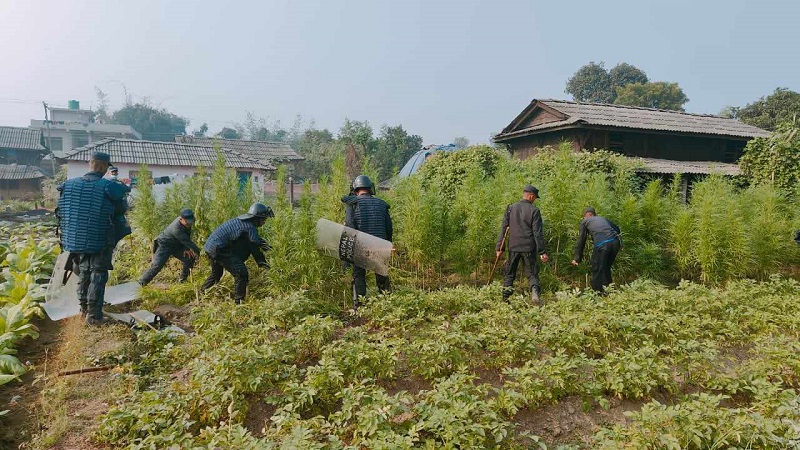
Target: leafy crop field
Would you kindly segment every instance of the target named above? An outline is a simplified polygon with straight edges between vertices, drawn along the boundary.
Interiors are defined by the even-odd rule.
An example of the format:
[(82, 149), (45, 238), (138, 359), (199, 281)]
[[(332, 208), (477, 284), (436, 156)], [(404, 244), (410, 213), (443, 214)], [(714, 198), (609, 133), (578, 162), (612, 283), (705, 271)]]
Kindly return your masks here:
[[(800, 283), (797, 279), (800, 252), (791, 240), (791, 230), (800, 227), (797, 196), (769, 185), (753, 186), (715, 176), (695, 182), (691, 199), (684, 205), (677, 190), (680, 180), (642, 180), (631, 163), (609, 153), (575, 154), (562, 148), (523, 162), (510, 160), (490, 147), (480, 147), (429, 160), (421, 174), (401, 182), (385, 195), (395, 219), (397, 255), (391, 273), (395, 290), (390, 296), (374, 296), (357, 312), (349, 311), (350, 281), (338, 261), (321, 256), (314, 248), (314, 224), (321, 216), (341, 223), (348, 180), (341, 159), (314, 196), (308, 188), (295, 206), (280, 191), (269, 202), (277, 213), (263, 231), (272, 246), (269, 272), (252, 267), (248, 301), (237, 307), (229, 300), (230, 278), (201, 296), (196, 290), (209, 269), (203, 258), (188, 284), (175, 284), (176, 268), (168, 266), (134, 307), (154, 310), (168, 304), (175, 321), (190, 333), (85, 329), (67, 321), (68, 334), (56, 359), (112, 368), (101, 375), (80, 375), (68, 382), (45, 377), (41, 408), (63, 412), (44, 416), (42, 431), (29, 448), (50, 448), (64, 434), (79, 433), (79, 448), (182, 449), (341, 449), (480, 448), (623, 449), (800, 448)], [(151, 239), (185, 206), (194, 207), (198, 220), (195, 237), (201, 243), (218, 223), (241, 212), (255, 198), (247, 191), (234, 198), (238, 180), (219, 163), (210, 174), (171, 187), (163, 202), (155, 202), (145, 184), (138, 194), (132, 214), (136, 234), (121, 245), (114, 280), (134, 279), (148, 263)], [(505, 205), (518, 199), (524, 183), (536, 183), (543, 195), (540, 202), (552, 263), (543, 267), (544, 307), (532, 307), (521, 294), (503, 303), (498, 283), (483, 286), (493, 259), (494, 242)], [(569, 266), (581, 209), (590, 204), (621, 226), (625, 244), (615, 269), (619, 284), (604, 298), (584, 291), (586, 270)], [(70, 428), (73, 406), (82, 412), (89, 397), (96, 403), (78, 429)], [(39, 260), (47, 261), (56, 251), (45, 247)], [(71, 397), (68, 390), (81, 385), (89, 386)], [(277, 174), (279, 187), (287, 173), (281, 168)]]

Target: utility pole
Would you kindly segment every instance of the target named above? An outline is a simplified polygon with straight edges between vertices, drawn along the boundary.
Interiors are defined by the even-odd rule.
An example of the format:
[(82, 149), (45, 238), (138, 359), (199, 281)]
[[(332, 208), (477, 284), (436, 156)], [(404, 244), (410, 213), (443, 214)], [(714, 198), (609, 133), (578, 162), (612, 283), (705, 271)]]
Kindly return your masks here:
[(42, 101), (44, 109), (45, 119), (45, 124), (47, 129), (48, 150), (50, 150), (52, 175), (54, 179), (56, 175), (55, 162), (55, 156), (51, 147), (52, 146), (52, 142), (50, 130), (50, 122), (48, 116), (48, 106), (46, 102)]

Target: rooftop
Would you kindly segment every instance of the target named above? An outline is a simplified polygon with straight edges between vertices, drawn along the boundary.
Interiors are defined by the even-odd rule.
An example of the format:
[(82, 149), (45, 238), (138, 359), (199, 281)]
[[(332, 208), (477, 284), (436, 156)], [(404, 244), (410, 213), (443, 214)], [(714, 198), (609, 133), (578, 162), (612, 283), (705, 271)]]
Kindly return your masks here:
[(44, 178), (45, 176), (38, 167), (34, 166), (13, 164), (5, 165), (0, 164), (0, 180), (20, 180)]
[[(109, 154), (112, 164), (138, 164), (195, 167), (201, 166), (210, 167), (216, 161), (217, 155), (212, 146), (156, 141), (149, 141), (129, 139), (112, 138), (96, 142), (86, 146), (78, 148), (66, 155), (64, 159), (68, 161), (89, 161), (94, 152), (102, 151)], [(274, 166), (266, 164), (244, 155), (235, 150), (224, 147), (221, 150), (226, 162), (226, 167), (266, 170), (274, 170)]]
[(258, 141), (254, 140), (234, 139), (225, 139), (213, 137), (197, 137), (186, 135), (179, 135), (174, 137), (176, 142), (209, 146), (213, 146), (216, 141), (222, 147), (240, 152), (244, 155), (265, 163), (272, 163), (284, 161), (297, 161), (305, 159), (296, 153), (289, 144), (282, 142)]
[(34, 150), (43, 152), (47, 150), (42, 143), (42, 135), (41, 130), (20, 127), (0, 126), (0, 148), (9, 148), (21, 150)]
[[(495, 141), (503, 141), (515, 137), (538, 133), (553, 129), (575, 127), (583, 125), (669, 132), (749, 138), (769, 136), (769, 132), (760, 128), (742, 123), (735, 119), (725, 118), (717, 116), (647, 108), (606, 104), (586, 103), (551, 99), (539, 100), (534, 99), (502, 132), (495, 137)], [(525, 122), (539, 110), (546, 111), (554, 116), (554, 120), (525, 127)]]

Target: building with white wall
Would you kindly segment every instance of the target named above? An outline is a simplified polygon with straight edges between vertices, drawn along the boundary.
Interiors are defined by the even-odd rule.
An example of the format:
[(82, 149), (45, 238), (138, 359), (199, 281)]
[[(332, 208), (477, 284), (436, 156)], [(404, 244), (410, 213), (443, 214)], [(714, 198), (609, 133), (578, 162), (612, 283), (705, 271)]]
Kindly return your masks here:
[[(79, 177), (88, 172), (88, 161), (95, 152), (103, 152), (110, 155), (111, 163), (119, 169), (118, 177), (122, 182), (136, 184), (141, 182), (139, 175), (142, 165), (146, 165), (154, 180), (158, 182), (161, 177), (168, 177), (172, 180), (193, 176), (200, 167), (211, 168), (217, 158), (217, 151), (211, 146), (187, 144), (171, 142), (136, 140), (130, 139), (107, 139), (75, 149), (62, 160), (67, 164), (67, 178)], [(265, 182), (274, 170), (274, 166), (254, 160), (233, 150), (220, 148), (227, 167), (235, 171), (242, 182), (251, 179), (254, 189), (258, 192), (264, 192)]]
[(113, 138), (142, 139), (141, 134), (128, 125), (108, 124), (95, 121), (95, 114), (92, 110), (80, 110), (78, 101), (69, 101), (70, 108), (48, 108), (50, 112), (50, 120), (31, 120), (30, 129), (41, 130), (45, 143), (58, 159), (74, 149), (106, 139)]

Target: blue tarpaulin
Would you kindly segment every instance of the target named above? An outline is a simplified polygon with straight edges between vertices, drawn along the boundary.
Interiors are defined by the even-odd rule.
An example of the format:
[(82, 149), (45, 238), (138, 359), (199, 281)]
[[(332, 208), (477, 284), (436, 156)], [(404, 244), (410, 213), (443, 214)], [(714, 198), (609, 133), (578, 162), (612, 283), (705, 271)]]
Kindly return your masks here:
[(448, 144), (450, 145), (432, 146), (428, 146), (417, 152), (412, 156), (399, 172), (398, 178), (404, 178), (416, 173), (426, 160), (428, 156), (440, 151), (451, 151), (458, 150), (454, 144)]

